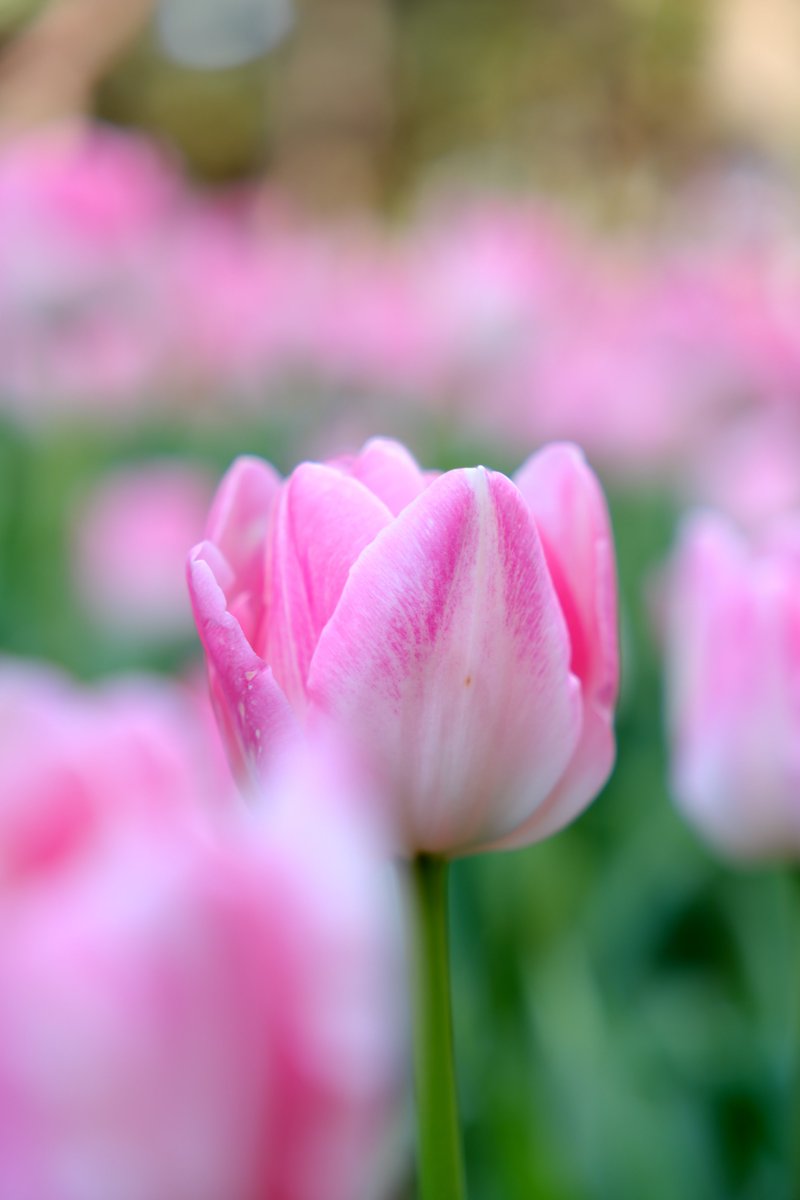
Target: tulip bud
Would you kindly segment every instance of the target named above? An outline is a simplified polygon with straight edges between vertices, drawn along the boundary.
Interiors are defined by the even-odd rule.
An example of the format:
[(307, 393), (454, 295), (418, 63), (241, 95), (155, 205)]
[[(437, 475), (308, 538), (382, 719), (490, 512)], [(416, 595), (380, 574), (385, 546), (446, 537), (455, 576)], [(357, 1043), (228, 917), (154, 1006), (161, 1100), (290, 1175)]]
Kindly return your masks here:
[(357, 785), (332, 758), (305, 745), (303, 759), (279, 757), (259, 805), (204, 808), (201, 801), (207, 766), (181, 726), (190, 711), (168, 703), (167, 688), (107, 689), (82, 693), (48, 672), (0, 667), (0, 712), (14, 721), (14, 737), (27, 754), (0, 754), (0, 1196), (60, 1200), (350, 1200), (379, 1194), (378, 1161), (396, 1080), (397, 1001), (395, 922), (380, 864), (349, 800)]
[(551, 445), (524, 465), (514, 480), (480, 467), (434, 475), (422, 471), (401, 444), (374, 438), (355, 456), (299, 465), (284, 483), (258, 459), (239, 459), (222, 482), (204, 542), (191, 553), (188, 570), (196, 621), (206, 652), (215, 707), (236, 769), (258, 778), (277, 747), (322, 724), (330, 725), (364, 758), (389, 806), (388, 819), (398, 851), (453, 856), (497, 845), (516, 846), (539, 840), (572, 819), (602, 787), (613, 762), (612, 714), (617, 685), (616, 598), (612, 540), (602, 491), (577, 448)]
[(721, 852), (743, 858), (794, 857), (800, 848), (800, 527), (793, 523), (775, 526), (756, 543), (749, 544), (725, 518), (709, 511), (691, 516), (682, 529), (670, 576), (667, 631), (667, 682), (673, 789), (677, 803), (693, 825)]

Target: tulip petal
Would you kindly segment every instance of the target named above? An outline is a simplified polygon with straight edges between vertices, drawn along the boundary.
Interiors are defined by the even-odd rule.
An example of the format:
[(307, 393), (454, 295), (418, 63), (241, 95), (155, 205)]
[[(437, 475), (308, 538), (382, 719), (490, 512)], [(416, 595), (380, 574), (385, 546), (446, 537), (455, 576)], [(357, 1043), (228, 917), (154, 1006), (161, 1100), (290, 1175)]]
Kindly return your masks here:
[(607, 508), (598, 482), (578, 446), (554, 443), (529, 459), (514, 478), (530, 509), (539, 532), (547, 562), (567, 623), (572, 644), (571, 666), (591, 700), (606, 707), (614, 705), (618, 686), (619, 661), (616, 619), (616, 577), (612, 534)]
[(268, 538), (265, 625), (255, 644), (264, 647), (264, 656), (293, 707), (304, 710), (308, 669), (321, 632), (336, 607), (352, 564), (374, 537), (392, 521), (388, 508), (359, 481), (329, 466), (306, 462), (296, 469), (283, 489), (275, 508)]
[(263, 593), (263, 547), (270, 513), (281, 485), (280, 477), (270, 464), (256, 457), (243, 456), (236, 459), (224, 476), (217, 490), (208, 519), (205, 536), (208, 541), (214, 543), (225, 557), (236, 578), (236, 591), (259, 596)]
[(340, 460), (341, 465), (385, 503), (394, 517), (422, 492), (429, 482), (429, 477), (424, 473), (408, 450), (400, 443), (392, 439), (376, 437), (367, 441), (359, 454)]
[(245, 636), (239, 623), (229, 610), (223, 584), (233, 576), (223, 557), (212, 543), (203, 543), (191, 552), (187, 569), (189, 588), (197, 627), (206, 652), (211, 696), (232, 766), (240, 781), (257, 781), (265, 774), (270, 756), (296, 734), (297, 722), (271, 670), (255, 652)]
[(619, 658), (616, 618), (616, 577), (612, 534), (608, 514), (600, 486), (578, 447), (568, 444), (557, 444), (547, 447), (527, 461), (514, 478), (538, 527), (547, 563), (569, 631), (571, 643), (571, 669), (581, 682), (584, 709), (581, 737), (568, 769), (550, 796), (526, 824), (496, 847), (509, 848), (545, 838), (570, 822), (599, 792), (612, 770), (615, 754), (613, 711), (618, 688)]
[(551, 792), (532, 816), (509, 835), (501, 838), (484, 848), (494, 850), (514, 849), (540, 841), (561, 830), (580, 814), (606, 783), (615, 761), (615, 744), (612, 713), (589, 704), (584, 706), (580, 738), (568, 767)]
[(728, 715), (746, 696), (751, 682), (743, 673), (753, 645), (752, 624), (752, 588), (750, 582), (753, 571), (745, 542), (731, 523), (711, 512), (692, 515), (684, 521), (668, 579), (668, 635), (671, 651), (668, 660), (668, 704), (672, 736), (680, 751), (697, 737), (703, 742), (707, 731), (723, 725)]
[(569, 671), (569, 640), (534, 524), (517, 488), (504, 476), (480, 469), (451, 471), (435, 480), (363, 552), (352, 569), (335, 612), (323, 631), (310, 668), (308, 691), (314, 709), (352, 731), (396, 803), (398, 843), (407, 851), (455, 854), (470, 851), (515, 829), (542, 802), (563, 772), (578, 741), (581, 717), (577, 682)]
[(728, 854), (748, 858), (792, 856), (800, 842), (800, 822), (796, 801), (800, 780), (800, 694), (797, 685), (800, 650), (800, 581), (793, 547), (772, 546), (761, 554), (754, 552), (725, 518), (704, 512), (684, 522), (671, 573), (669, 646), (667, 683), (672, 751), (672, 785), (678, 805), (707, 838)]

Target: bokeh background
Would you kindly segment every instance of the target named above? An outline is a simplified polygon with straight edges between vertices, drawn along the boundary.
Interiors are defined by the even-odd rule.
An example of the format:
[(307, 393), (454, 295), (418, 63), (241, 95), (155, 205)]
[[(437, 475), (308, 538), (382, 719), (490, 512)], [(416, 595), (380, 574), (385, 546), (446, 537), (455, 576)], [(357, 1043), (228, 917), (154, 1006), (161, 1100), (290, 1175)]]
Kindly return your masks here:
[[(799, 908), (790, 867), (729, 867), (687, 828), (670, 801), (659, 616), (663, 569), (683, 509), (713, 501), (749, 527), (800, 502), (800, 225), (800, 8), (789, 0), (84, 0), (0, 0), (0, 644), (6, 653), (54, 661), (87, 680), (141, 667), (188, 677), (201, 666), (183, 583), (184, 552), (199, 536), (214, 483), (236, 453), (260, 453), (282, 469), (380, 433), (402, 436), (428, 467), (478, 462), (511, 471), (547, 437), (579, 439), (608, 489), (617, 539), (622, 595), (623, 678), (617, 770), (600, 799), (575, 826), (539, 848), (457, 863), (453, 877), (456, 1032), (469, 1177), (476, 1200), (715, 1200), (790, 1200), (800, 1000)], [(400, 1131), (400, 1196), (411, 1196), (410, 1126)]]

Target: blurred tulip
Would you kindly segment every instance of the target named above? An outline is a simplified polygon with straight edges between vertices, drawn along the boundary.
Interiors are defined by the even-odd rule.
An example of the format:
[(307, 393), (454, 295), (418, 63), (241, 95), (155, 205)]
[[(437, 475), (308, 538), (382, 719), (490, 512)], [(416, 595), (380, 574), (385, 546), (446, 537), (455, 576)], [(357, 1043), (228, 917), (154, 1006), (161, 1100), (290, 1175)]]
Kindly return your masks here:
[(189, 387), (194, 405), (198, 386), (224, 388), (233, 393), (251, 381), (268, 377), (284, 349), (279, 336), (274, 336), (274, 292), (283, 285), (287, 303), (298, 288), (297, 281), (281, 280), (262, 240), (254, 237), (245, 217), (208, 204), (195, 204), (174, 231), (165, 263), (162, 284), (166, 294), (166, 327), (169, 335), (170, 369), (185, 387)]
[(167, 689), (117, 687), (83, 694), (48, 672), (3, 664), (0, 673), (3, 748), (0, 770), (0, 1195), (26, 1200), (346, 1200), (377, 1195), (376, 1155), (389, 1111), (397, 1017), (393, 919), (376, 859), (344, 796), (342, 772), (312, 756), (278, 763), (261, 803), (252, 810), (230, 804), (212, 818), (201, 802), (212, 783), (197, 746), (189, 753)]
[(490, 370), (502, 371), (504, 363), (533, 344), (538, 347), (552, 336), (552, 327), (583, 291), (585, 250), (544, 211), (518, 206), (498, 197), (493, 200), (445, 206), (445, 212), (410, 238), (410, 254), (418, 275), (419, 301), (449, 369), (465, 376)]
[(771, 528), (757, 544), (748, 544), (726, 518), (709, 512), (692, 516), (683, 528), (669, 576), (667, 611), (667, 678), (673, 790), (681, 810), (710, 842), (726, 853), (743, 858), (795, 857), (800, 849), (800, 527), (795, 520)]
[(690, 467), (688, 487), (695, 500), (726, 513), (741, 528), (756, 535), (782, 517), (800, 509), (800, 431), (796, 421), (787, 414), (766, 411), (720, 430), (714, 439), (701, 442), (696, 448), (695, 460)]
[(155, 460), (116, 470), (98, 482), (86, 498), (76, 516), (74, 532), (74, 583), (88, 613), (109, 631), (122, 638), (165, 639), (182, 635), (192, 625), (182, 566), (187, 551), (202, 533), (211, 492), (210, 480), (202, 470), (180, 461)]
[(99, 126), (88, 130), (51, 129), (6, 146), (0, 156), (0, 384), (19, 410), (30, 416), (42, 402), (77, 402), (122, 408), (139, 398), (153, 382), (163, 354), (163, 302), (157, 268), (165, 232), (181, 200), (177, 179), (149, 141)]
[[(97, 126), (68, 131), (64, 127), (18, 139), (0, 154), (0, 402), (19, 418), (39, 420), (65, 408), (134, 417), (163, 404), (208, 415), (250, 412), (267, 396), (286, 434), (320, 455), (341, 444), (342, 432), (375, 428), (375, 416), (402, 437), (416, 424), (443, 420), (496, 445), (573, 438), (618, 475), (671, 478), (700, 446), (702, 454), (731, 423), (788, 408), (800, 392), (800, 340), (796, 315), (800, 293), (800, 253), (785, 198), (765, 194), (754, 236), (752, 216), (743, 221), (741, 200), (728, 191), (692, 207), (697, 216), (660, 245), (591, 239), (554, 221), (540, 205), (524, 206), (501, 197), (439, 204), (403, 230), (368, 221), (327, 226), (299, 218), (276, 192), (258, 193), (246, 186), (212, 194), (192, 192), (171, 165), (145, 138)], [(176, 2), (177, 25), (196, 23), (195, 5)], [(780, 222), (763, 216), (781, 207)]]
[(0, 890), (14, 880), (55, 869), (62, 860), (72, 862), (82, 853), (103, 844), (110, 833), (130, 823), (152, 819), (166, 826), (192, 813), (208, 821), (214, 811), (234, 802), (235, 792), (229, 770), (214, 752), (214, 743), (191, 691), (142, 677), (114, 681), (95, 691), (80, 690), (55, 670), (0, 658)]
[(497, 844), (512, 846), (532, 842), (560, 828), (588, 803), (604, 783), (613, 762), (612, 714), (617, 684), (616, 604), (612, 541), (602, 492), (577, 449), (553, 445), (531, 459), (512, 480), (482, 468), (455, 470), (432, 478), (396, 443), (375, 438), (356, 456), (300, 465), (284, 483), (259, 459), (239, 459), (221, 484), (208, 526), (208, 540), (190, 556), (189, 577), (197, 624), (205, 646), (215, 706), (237, 770), (264, 771), (274, 749), (306, 727), (331, 721), (364, 755), (390, 802), (394, 841), (402, 851), (455, 855)]

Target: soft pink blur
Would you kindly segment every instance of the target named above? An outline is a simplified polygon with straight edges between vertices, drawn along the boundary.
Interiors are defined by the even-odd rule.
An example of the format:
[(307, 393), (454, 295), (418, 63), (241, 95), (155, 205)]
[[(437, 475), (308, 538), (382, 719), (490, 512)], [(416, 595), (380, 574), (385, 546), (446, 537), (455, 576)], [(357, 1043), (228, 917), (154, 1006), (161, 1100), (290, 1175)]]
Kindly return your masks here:
[(191, 627), (191, 613), (182, 565), (189, 548), (201, 537), (213, 488), (208, 474), (180, 460), (153, 460), (117, 469), (95, 483), (75, 514), (73, 533), (73, 582), (87, 612), (106, 629), (126, 639), (161, 639), (180, 636)]
[(237, 803), (230, 774), (220, 759), (203, 714), (202, 699), (189, 689), (142, 676), (116, 680), (94, 690), (80, 689), (53, 668), (0, 659), (0, 884), (53, 868), (97, 846), (132, 822), (153, 821), (165, 825), (195, 813), (197, 820), (207, 820), (219, 807)]
[(223, 421), (271, 413), (300, 444), (312, 425), (315, 446), (331, 446), (342, 430), (364, 436), (379, 422), (401, 436), (434, 425), (511, 450), (553, 439), (575, 439), (595, 461), (626, 477), (682, 479), (685, 459), (702, 453), (733, 423), (792, 412), (800, 397), (800, 243), (785, 198), (760, 203), (781, 207), (781, 221), (730, 219), (742, 205), (731, 183), (666, 235), (646, 230), (638, 240), (580, 230), (552, 216), (542, 203), (499, 196), (441, 197), (403, 225), (389, 228), (375, 219), (324, 225), (299, 217), (281, 197), (244, 188), (210, 194), (191, 187), (168, 158), (144, 138), (97, 125), (80, 131), (48, 130), (5, 148), (0, 159), (0, 400), (19, 418), (41, 420), (62, 412), (150, 419), (169, 411)]
[(189, 577), (198, 629), (206, 648), (213, 700), (237, 772), (258, 778), (277, 749), (305, 728), (331, 723), (368, 762), (386, 799), (395, 843), (402, 852), (467, 853), (494, 844), (517, 845), (543, 838), (573, 818), (598, 792), (611, 770), (614, 748), (612, 717), (617, 685), (616, 599), (613, 548), (605, 504), (598, 482), (575, 447), (554, 445), (538, 453), (511, 479), (483, 468), (426, 474), (397, 442), (374, 438), (356, 455), (299, 466), (283, 484), (269, 465), (255, 458), (236, 461), (221, 485), (209, 521), (207, 541), (190, 556)]
[(93, 129), (54, 128), (4, 147), (0, 162), (0, 353), (4, 394), (25, 418), (39, 416), (39, 406), (78, 401), (95, 407), (109, 405), (115, 410), (136, 403), (153, 384), (163, 350), (161, 288), (154, 271), (164, 231), (179, 200), (177, 178), (147, 139), (98, 126)]
[(696, 453), (689, 458), (685, 486), (693, 500), (713, 507), (727, 514), (742, 528), (756, 534), (779, 518), (800, 510), (800, 425), (795, 414), (783, 411), (747, 417), (720, 431), (716, 438), (697, 446)]
[(27, 1200), (348, 1200), (379, 1194), (376, 1171), (393, 1088), (399, 1009), (394, 918), (372, 844), (357, 824), (348, 780), (330, 757), (281, 761), (253, 810), (235, 799), (203, 748), (207, 732), (181, 691), (143, 681), (83, 691), (46, 669), (3, 662), (0, 678), (0, 1195)]
[(681, 809), (703, 836), (724, 853), (745, 859), (797, 857), (800, 847), (800, 524), (795, 516), (761, 530), (758, 540), (749, 543), (727, 518), (709, 511), (698, 513), (685, 522), (668, 576), (666, 665), (673, 790)]

